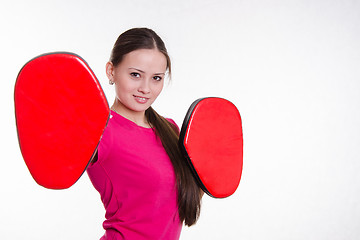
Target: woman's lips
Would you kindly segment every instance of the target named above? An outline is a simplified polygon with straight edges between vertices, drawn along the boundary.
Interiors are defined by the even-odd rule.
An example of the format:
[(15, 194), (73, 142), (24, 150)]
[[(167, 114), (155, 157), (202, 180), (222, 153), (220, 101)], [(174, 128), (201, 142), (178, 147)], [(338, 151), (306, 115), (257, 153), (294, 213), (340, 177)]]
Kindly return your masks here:
[(139, 103), (144, 104), (150, 99), (148, 98), (139, 96), (135, 96), (134, 94), (135, 100)]

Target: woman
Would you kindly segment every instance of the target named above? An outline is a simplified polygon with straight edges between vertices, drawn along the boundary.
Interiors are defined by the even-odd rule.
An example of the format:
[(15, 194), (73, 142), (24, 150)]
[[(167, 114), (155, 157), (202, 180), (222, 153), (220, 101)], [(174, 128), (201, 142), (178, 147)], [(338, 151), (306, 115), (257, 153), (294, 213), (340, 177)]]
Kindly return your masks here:
[(195, 181), (178, 148), (178, 140), (179, 130), (174, 121), (164, 118), (155, 112), (151, 106), (162, 90), (166, 73), (171, 74), (171, 63), (165, 45), (161, 39), (154, 31), (144, 28), (135, 28), (127, 31), (120, 35), (113, 48), (110, 60), (106, 65), (106, 73), (110, 83), (115, 85), (116, 97), (111, 109), (111, 116), (98, 147), (98, 151), (93, 161), (87, 170), (89, 176), (94, 186), (99, 192), (106, 211), (103, 227), (106, 231), (101, 240), (110, 239), (168, 239), (179, 239), (183, 222), (187, 226), (193, 225), (198, 218), (202, 193)]

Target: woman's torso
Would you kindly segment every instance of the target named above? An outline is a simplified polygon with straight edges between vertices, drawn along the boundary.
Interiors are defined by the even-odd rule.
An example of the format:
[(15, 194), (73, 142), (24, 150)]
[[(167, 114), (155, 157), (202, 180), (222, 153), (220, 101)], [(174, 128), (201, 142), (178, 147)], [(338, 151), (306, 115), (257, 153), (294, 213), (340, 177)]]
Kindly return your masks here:
[(94, 186), (99, 192), (106, 211), (103, 226), (106, 232), (102, 239), (168, 239), (179, 239), (181, 228), (177, 205), (177, 194), (175, 174), (170, 160), (159, 139), (151, 128), (143, 128), (114, 112), (110, 112), (112, 116), (109, 121), (98, 147), (98, 160), (87, 169), (88, 175)]

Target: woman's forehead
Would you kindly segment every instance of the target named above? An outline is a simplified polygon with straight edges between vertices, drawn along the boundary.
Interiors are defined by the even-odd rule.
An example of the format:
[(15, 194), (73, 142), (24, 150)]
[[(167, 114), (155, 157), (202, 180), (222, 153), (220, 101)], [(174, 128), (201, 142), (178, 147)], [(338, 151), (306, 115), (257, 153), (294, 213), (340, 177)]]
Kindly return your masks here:
[(131, 52), (125, 55), (122, 62), (118, 65), (121, 65), (126, 68), (130, 68), (138, 70), (144, 72), (150, 72), (163, 73), (166, 71), (167, 67), (167, 60), (165, 55), (158, 50), (156, 49), (140, 49)]

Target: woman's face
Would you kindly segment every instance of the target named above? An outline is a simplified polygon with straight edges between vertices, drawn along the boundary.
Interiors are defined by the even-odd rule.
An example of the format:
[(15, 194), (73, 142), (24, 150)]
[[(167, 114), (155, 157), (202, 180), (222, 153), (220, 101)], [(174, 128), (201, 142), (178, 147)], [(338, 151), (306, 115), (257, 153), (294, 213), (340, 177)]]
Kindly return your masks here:
[(116, 97), (115, 105), (114, 106), (116, 110), (121, 112), (124, 114), (144, 113), (146, 109), (148, 109), (156, 99), (161, 92), (164, 84), (165, 73), (167, 68), (167, 61), (165, 55), (156, 49), (139, 49), (126, 54), (121, 62), (115, 67), (111, 62), (107, 63), (106, 70), (109, 80), (115, 83)]

